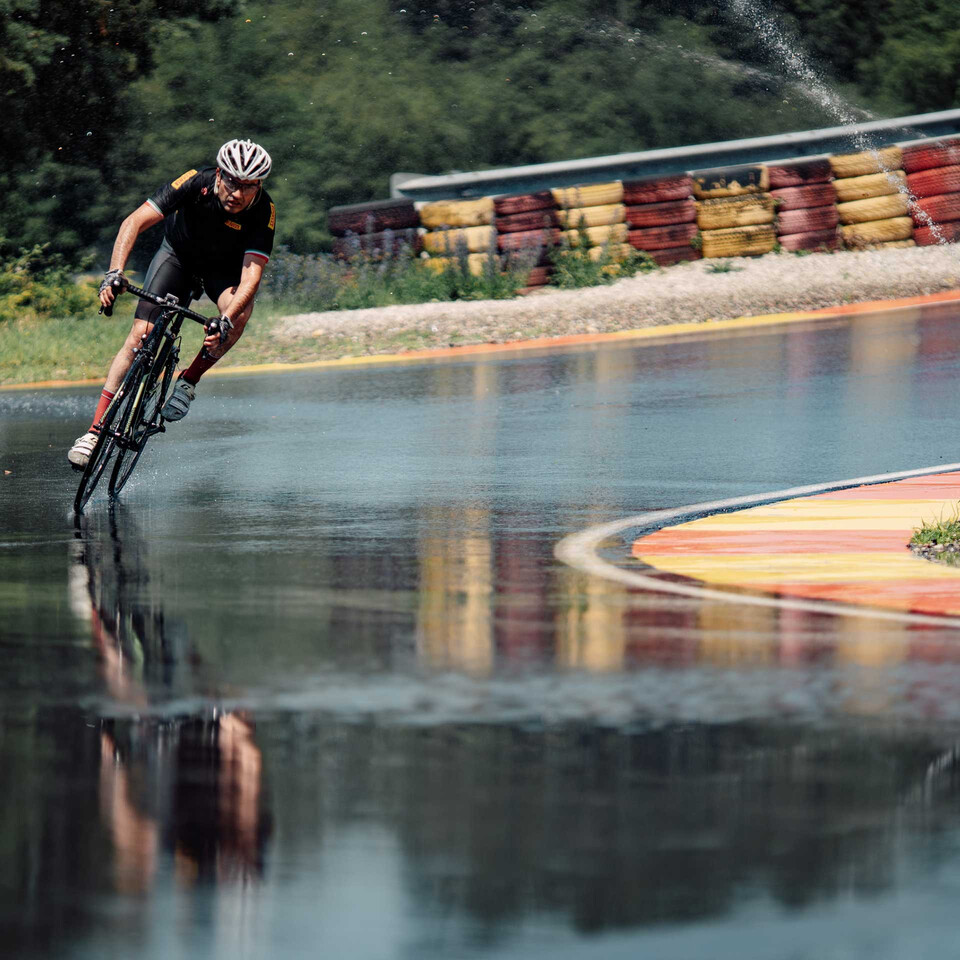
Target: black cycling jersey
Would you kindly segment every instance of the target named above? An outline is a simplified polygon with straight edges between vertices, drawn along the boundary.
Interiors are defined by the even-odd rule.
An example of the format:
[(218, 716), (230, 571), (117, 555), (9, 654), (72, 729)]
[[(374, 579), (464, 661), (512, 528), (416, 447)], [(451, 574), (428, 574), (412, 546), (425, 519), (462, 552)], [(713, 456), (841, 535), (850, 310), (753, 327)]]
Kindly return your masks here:
[(244, 256), (250, 253), (268, 262), (273, 247), (276, 217), (275, 206), (267, 192), (261, 188), (253, 202), (241, 212), (231, 215), (223, 208), (216, 194), (216, 167), (207, 167), (200, 170), (191, 170), (157, 190), (146, 202), (166, 217), (165, 234), (167, 241), (183, 262), (191, 265), (201, 275), (211, 269), (227, 267), (238, 272)]

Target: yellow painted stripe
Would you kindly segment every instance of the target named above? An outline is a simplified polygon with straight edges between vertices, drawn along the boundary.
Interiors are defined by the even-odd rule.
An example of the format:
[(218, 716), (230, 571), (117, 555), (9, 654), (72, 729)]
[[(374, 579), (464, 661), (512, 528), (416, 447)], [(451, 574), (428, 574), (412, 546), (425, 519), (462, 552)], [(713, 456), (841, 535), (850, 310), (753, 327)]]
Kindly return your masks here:
[(914, 579), (960, 580), (960, 569), (932, 563), (914, 556), (905, 547), (902, 553), (877, 553), (795, 554), (713, 555), (698, 557), (650, 554), (643, 554), (637, 559), (660, 570), (711, 583), (732, 585), (739, 584), (815, 583), (822, 584), (869, 582)]

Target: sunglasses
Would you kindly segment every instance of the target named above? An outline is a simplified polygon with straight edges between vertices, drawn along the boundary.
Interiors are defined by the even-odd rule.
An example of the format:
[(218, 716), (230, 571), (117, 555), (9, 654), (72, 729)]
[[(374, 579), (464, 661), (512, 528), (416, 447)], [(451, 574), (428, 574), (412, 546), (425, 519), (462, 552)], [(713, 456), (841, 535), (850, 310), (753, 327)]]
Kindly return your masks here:
[(252, 192), (260, 188), (260, 181), (244, 182), (236, 179), (220, 170), (219, 175), (220, 179), (229, 194), (239, 191), (244, 194)]

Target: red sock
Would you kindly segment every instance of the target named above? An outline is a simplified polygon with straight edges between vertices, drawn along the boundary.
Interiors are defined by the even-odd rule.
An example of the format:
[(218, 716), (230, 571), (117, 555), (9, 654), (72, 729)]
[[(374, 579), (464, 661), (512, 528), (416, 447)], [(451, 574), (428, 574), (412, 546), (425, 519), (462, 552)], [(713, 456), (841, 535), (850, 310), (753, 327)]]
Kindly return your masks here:
[(188, 382), (193, 385), (197, 384), (204, 373), (212, 367), (218, 360), (208, 356), (205, 349), (199, 352), (190, 365), (181, 375)]
[(103, 389), (96, 409), (90, 429), (93, 432), (98, 432), (99, 428), (98, 425), (110, 402), (116, 394)]

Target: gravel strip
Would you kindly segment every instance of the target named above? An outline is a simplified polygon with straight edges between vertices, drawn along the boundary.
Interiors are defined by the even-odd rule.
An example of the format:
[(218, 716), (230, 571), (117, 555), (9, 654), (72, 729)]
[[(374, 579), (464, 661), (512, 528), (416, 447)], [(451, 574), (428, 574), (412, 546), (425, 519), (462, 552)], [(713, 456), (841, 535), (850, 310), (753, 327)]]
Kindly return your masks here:
[[(514, 300), (438, 303), (301, 314), (285, 318), (276, 328), (275, 337), (288, 342), (308, 337), (347, 337), (359, 342), (417, 332), (436, 344), (455, 341), (459, 343), (501, 342), (536, 336), (551, 336), (635, 329), (670, 323), (713, 320), (819, 308), (846, 303), (924, 295), (960, 287), (960, 245), (798, 255), (773, 253), (762, 257), (694, 261), (626, 279), (609, 286), (566, 291), (547, 289)], [(719, 266), (726, 272), (711, 272)]]

